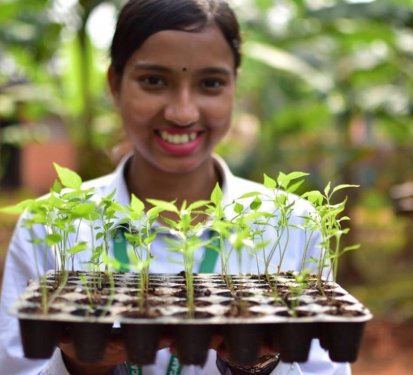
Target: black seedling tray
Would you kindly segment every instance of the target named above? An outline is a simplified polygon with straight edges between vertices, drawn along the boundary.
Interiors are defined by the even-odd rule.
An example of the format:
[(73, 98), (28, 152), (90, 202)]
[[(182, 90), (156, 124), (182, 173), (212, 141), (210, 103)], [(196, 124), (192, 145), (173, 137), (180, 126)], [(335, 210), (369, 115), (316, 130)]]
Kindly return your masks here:
[[(260, 345), (266, 344), (278, 349), (283, 362), (305, 362), (308, 358), (311, 339), (318, 338), (332, 360), (338, 362), (352, 362), (356, 360), (365, 323), (373, 317), (367, 308), (336, 283), (323, 281), (323, 293), (316, 287), (316, 278), (309, 278), (305, 288), (297, 284), (293, 274), (272, 275), (269, 281), (254, 275), (233, 275), (230, 289), (219, 274), (194, 274), (195, 306), (192, 316), (186, 306), (185, 279), (182, 274), (151, 274), (147, 302), (143, 313), (139, 308), (138, 297), (139, 275), (132, 273), (114, 273), (114, 289), (106, 280), (91, 299), (92, 288), (83, 286), (80, 276), (97, 279), (95, 273), (77, 272), (70, 275), (65, 286), (50, 305), (48, 314), (41, 314), (39, 281), (31, 282), (11, 311), (19, 320), (25, 356), (29, 358), (49, 358), (62, 335), (71, 334), (80, 360), (88, 362), (97, 362), (103, 357), (106, 344), (111, 335), (121, 335), (125, 344), (129, 361), (141, 365), (153, 363), (160, 339), (164, 334), (175, 340), (180, 363), (203, 365), (206, 360), (209, 345), (213, 334), (222, 334), (232, 360), (247, 365), (257, 360)], [(52, 293), (56, 286), (55, 275), (50, 272), (47, 277), (48, 290)]]

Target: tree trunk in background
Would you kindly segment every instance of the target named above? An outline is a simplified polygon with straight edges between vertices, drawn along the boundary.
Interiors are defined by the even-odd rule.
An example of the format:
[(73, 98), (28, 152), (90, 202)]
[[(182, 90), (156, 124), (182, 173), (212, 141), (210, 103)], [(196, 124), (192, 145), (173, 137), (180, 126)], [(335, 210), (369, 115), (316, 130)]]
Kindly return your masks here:
[(87, 23), (91, 14), (95, 8), (105, 1), (102, 0), (80, 0), (79, 2), (83, 9), (81, 25), (77, 33), (80, 61), (80, 68), (79, 85), (81, 89), (83, 108), (79, 120), (79, 126), (80, 136), (78, 141), (79, 159), (78, 172), (85, 180), (97, 177), (105, 173), (112, 168), (110, 161), (104, 150), (96, 148), (93, 141), (93, 127), (96, 114), (95, 98), (92, 92), (92, 79), (91, 70), (94, 63), (93, 58), (92, 46), (87, 33)]

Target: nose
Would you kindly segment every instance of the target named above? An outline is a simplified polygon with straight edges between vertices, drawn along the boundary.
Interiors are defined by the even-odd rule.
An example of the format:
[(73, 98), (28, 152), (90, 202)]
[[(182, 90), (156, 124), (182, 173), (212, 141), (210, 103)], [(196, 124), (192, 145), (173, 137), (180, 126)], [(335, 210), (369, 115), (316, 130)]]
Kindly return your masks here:
[(166, 120), (171, 123), (178, 126), (184, 127), (192, 125), (199, 121), (200, 114), (199, 109), (196, 100), (195, 96), (189, 89), (184, 88), (174, 91), (171, 95), (165, 109), (164, 115)]

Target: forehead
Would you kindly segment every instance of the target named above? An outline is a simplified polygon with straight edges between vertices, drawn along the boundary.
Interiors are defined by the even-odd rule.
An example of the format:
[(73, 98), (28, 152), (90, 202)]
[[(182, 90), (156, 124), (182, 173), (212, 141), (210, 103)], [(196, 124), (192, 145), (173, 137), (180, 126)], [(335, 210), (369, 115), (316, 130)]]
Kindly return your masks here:
[(184, 66), (189, 69), (203, 69), (207, 67), (222, 67), (230, 70), (234, 70), (234, 57), (231, 49), (220, 30), (214, 26), (210, 26), (200, 31), (194, 32), (189, 31), (167, 30), (158, 32), (150, 36), (132, 55), (128, 61), (127, 65), (134, 67), (138, 63), (153, 64), (160, 64), (172, 69), (180, 69)]

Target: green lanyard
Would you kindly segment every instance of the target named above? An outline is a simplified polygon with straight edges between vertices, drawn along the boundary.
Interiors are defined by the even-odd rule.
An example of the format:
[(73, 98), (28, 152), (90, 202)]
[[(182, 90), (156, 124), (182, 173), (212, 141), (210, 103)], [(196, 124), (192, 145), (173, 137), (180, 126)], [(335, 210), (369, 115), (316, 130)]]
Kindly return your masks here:
[[(115, 257), (121, 264), (120, 272), (128, 272), (130, 269), (128, 265), (129, 261), (127, 254), (127, 242), (125, 238), (123, 230), (118, 230), (113, 238), (114, 252)], [(214, 271), (218, 256), (218, 252), (211, 247), (206, 246), (198, 273), (210, 273)], [(176, 355), (171, 355), (167, 370), (166, 375), (181, 375), (182, 368)], [(128, 373), (130, 375), (142, 375), (142, 368), (139, 366), (131, 363), (127, 363)], [(213, 232), (209, 232), (210, 237)]]

